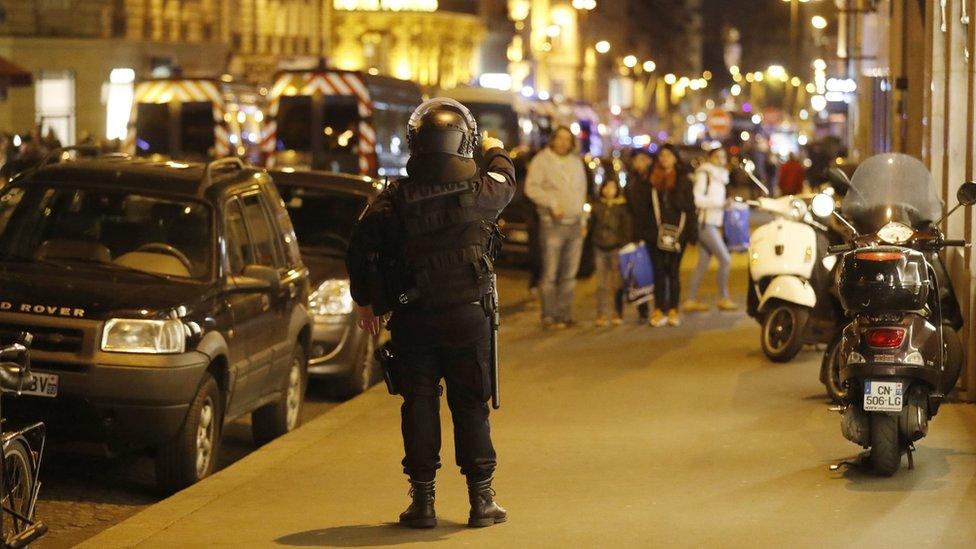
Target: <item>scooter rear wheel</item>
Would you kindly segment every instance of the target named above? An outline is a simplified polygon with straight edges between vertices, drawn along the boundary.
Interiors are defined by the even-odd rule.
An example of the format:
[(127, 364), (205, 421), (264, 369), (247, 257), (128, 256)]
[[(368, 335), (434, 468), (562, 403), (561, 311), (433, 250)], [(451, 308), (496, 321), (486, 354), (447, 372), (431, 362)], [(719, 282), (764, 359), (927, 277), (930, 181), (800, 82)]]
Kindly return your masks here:
[(793, 359), (803, 347), (802, 335), (809, 316), (808, 309), (795, 305), (784, 303), (777, 303), (763, 316), (761, 328), (761, 343), (763, 351), (769, 359), (775, 362), (787, 362)]
[(871, 413), (870, 418), (870, 438), (871, 442), (870, 461), (875, 471), (880, 475), (889, 477), (894, 475), (900, 467), (903, 447), (900, 440), (898, 422), (898, 417), (881, 413)]

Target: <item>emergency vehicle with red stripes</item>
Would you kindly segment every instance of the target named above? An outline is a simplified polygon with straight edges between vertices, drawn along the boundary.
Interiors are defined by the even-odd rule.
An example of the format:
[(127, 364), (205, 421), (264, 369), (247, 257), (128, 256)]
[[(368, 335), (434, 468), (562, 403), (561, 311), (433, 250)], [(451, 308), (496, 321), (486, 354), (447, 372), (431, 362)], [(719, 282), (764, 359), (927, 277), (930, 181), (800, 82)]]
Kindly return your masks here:
[(412, 112), (422, 101), (422, 94), (418, 85), (412, 82), (358, 72), (320, 68), (313, 70), (281, 71), (268, 95), (266, 119), (261, 147), (268, 160), (268, 166), (280, 169), (310, 169), (357, 174), (376, 177), (404, 175), (408, 151), (406, 135), (407, 123)]
[(127, 137), (123, 145), (123, 151), (134, 156), (153, 157), (201, 161), (227, 156), (237, 156), (255, 163), (263, 161), (259, 146), (264, 118), (261, 95), (255, 87), (219, 79), (178, 77), (174, 78), (144, 80), (136, 84), (133, 93), (133, 100)]

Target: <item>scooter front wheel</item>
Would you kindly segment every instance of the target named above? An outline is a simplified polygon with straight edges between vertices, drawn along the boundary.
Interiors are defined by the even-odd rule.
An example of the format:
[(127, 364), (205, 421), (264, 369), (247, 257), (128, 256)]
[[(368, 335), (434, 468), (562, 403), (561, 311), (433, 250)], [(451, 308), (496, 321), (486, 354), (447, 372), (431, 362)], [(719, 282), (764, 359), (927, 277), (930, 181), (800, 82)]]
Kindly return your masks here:
[(870, 438), (871, 442), (870, 461), (875, 471), (880, 475), (889, 477), (894, 475), (899, 469), (901, 464), (902, 446), (899, 435), (898, 417), (881, 413), (871, 413), (870, 418)]
[(802, 335), (809, 316), (809, 310), (805, 307), (784, 303), (777, 303), (763, 316), (761, 328), (761, 343), (763, 351), (769, 359), (775, 362), (787, 362), (793, 359), (803, 347)]
[(848, 394), (848, 390), (841, 381), (840, 376), (840, 371), (843, 365), (843, 358), (841, 352), (841, 347), (842, 341), (841, 334), (837, 334), (830, 342), (822, 360), (821, 371), (822, 369), (821, 379), (825, 386), (828, 396), (836, 403), (840, 404), (845, 402)]

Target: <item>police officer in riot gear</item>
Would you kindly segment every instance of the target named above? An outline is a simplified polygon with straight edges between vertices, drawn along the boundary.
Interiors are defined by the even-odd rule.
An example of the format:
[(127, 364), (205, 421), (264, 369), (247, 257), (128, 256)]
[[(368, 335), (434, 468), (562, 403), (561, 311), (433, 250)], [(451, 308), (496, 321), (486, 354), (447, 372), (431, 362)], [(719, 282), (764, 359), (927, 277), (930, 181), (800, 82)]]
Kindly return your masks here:
[(473, 156), (479, 140), (475, 120), (466, 107), (451, 99), (435, 98), (422, 104), (411, 116), (407, 133), (411, 153), (405, 178), (392, 182), (366, 210), (353, 233), (347, 257), (352, 292), (360, 317), (360, 326), (374, 334), (379, 332), (382, 318), (390, 312), (387, 327), (391, 332), (390, 354), (399, 376), (399, 392), (403, 397), (401, 423), (405, 454), (402, 465), (410, 480), (412, 503), (400, 517), (400, 524), (414, 528), (435, 527), (434, 486), (441, 442), (439, 407), (443, 378), (453, 421), (457, 463), (467, 480), (471, 505), (469, 526), (487, 526), (507, 520), (505, 510), (495, 503), (491, 484), (497, 458), (490, 437), (488, 400), (492, 396), (491, 343), (492, 247), (497, 234), (496, 219), (515, 193), (514, 165), (498, 139), (485, 138), (482, 144), (484, 167), (480, 169)]

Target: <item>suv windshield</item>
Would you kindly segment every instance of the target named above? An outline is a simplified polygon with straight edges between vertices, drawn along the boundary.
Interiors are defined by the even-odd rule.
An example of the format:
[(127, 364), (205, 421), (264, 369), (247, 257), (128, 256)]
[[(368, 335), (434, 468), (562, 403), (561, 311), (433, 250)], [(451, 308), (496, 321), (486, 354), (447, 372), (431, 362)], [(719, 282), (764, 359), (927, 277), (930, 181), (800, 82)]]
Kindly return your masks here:
[(213, 265), (211, 209), (207, 204), (193, 200), (154, 197), (124, 190), (50, 186), (34, 183), (25, 187), (10, 187), (0, 198), (0, 260), (51, 261), (97, 264), (167, 276), (198, 279), (210, 277)]

